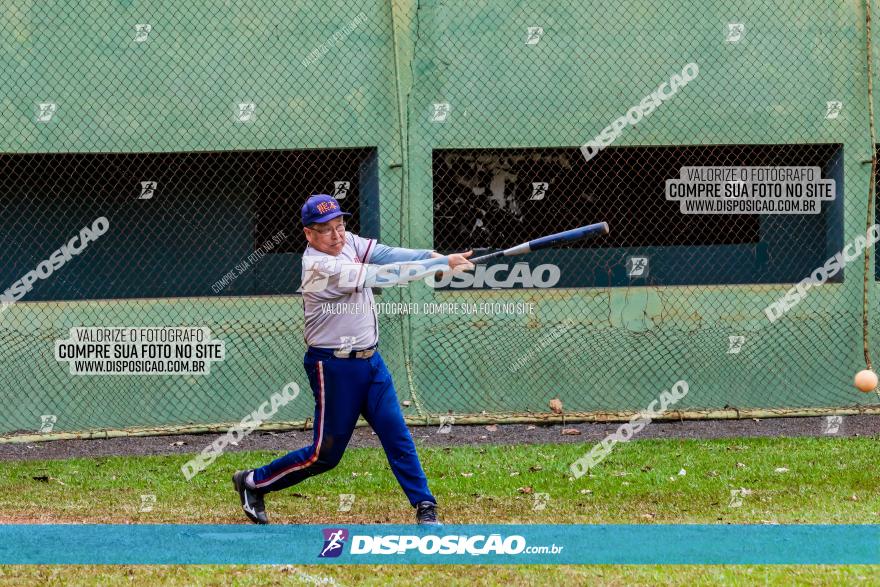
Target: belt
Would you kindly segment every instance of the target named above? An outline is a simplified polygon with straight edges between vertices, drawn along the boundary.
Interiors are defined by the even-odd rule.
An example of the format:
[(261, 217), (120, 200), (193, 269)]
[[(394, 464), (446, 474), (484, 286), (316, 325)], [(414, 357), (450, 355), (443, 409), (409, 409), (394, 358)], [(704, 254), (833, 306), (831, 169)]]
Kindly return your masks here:
[(351, 358), (366, 359), (372, 357), (377, 351), (377, 345), (367, 349), (346, 351), (341, 349), (333, 350), (333, 355), (338, 358)]

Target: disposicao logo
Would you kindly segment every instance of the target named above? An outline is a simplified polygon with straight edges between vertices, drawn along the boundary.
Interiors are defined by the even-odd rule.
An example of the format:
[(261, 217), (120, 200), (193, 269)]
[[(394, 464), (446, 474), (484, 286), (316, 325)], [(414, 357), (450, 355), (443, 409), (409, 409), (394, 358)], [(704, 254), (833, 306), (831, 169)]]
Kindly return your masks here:
[(338, 557), (343, 551), (344, 543), (348, 538), (349, 534), (348, 530), (344, 529), (331, 528), (322, 530), (324, 541), (322, 550), (318, 556), (320, 558), (329, 558)]
[(559, 555), (565, 546), (550, 545), (528, 546), (523, 535), (511, 535), (503, 536), (497, 533), (472, 535), (368, 535), (350, 534), (348, 530), (339, 528), (322, 529), (324, 540), (324, 544), (318, 558), (340, 557), (348, 540), (349, 544), (348, 551), (350, 555), (468, 555), (476, 556), (487, 555), (522, 555)]

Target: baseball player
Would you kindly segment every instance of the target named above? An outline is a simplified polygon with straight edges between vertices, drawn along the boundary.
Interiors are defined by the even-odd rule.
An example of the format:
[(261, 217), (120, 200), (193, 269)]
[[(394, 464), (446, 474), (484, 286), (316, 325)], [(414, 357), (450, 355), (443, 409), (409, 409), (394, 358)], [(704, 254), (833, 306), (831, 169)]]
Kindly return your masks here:
[(395, 476), (416, 512), (418, 524), (437, 524), (436, 500), (430, 491), (411, 436), (404, 420), (391, 376), (378, 350), (378, 323), (371, 286), (388, 286), (414, 280), (439, 271), (460, 271), (474, 268), (467, 259), (473, 252), (443, 256), (432, 251), (395, 248), (346, 232), (343, 216), (348, 216), (332, 196), (321, 194), (310, 197), (301, 209), (301, 217), (308, 246), (302, 258), (302, 295), (305, 318), (305, 339), (308, 346), (303, 363), (315, 399), (313, 443), (256, 469), (236, 472), (232, 478), (244, 512), (253, 523), (268, 524), (263, 498), (266, 493), (281, 490), (331, 469), (338, 464), (354, 430), (358, 417), (363, 416), (377, 434)]

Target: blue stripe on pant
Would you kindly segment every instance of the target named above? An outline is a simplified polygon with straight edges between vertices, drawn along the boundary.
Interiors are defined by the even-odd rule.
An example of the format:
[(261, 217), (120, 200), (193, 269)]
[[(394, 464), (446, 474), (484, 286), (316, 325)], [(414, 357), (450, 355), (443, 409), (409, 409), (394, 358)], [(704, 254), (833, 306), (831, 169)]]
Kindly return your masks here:
[(425, 501), (437, 502), (428, 489), (426, 477), (418, 458), (412, 437), (404, 421), (390, 372), (378, 352), (368, 359), (342, 359), (333, 356), (332, 350), (310, 347), (304, 358), (304, 365), (315, 400), (313, 441), (311, 445), (289, 453), (254, 471), (254, 481), (258, 490), (265, 492), (277, 491), (291, 486), (307, 478), (330, 470), (339, 463), (354, 430), (357, 419), (362, 414), (376, 433), (384, 449), (392, 470), (412, 505)]

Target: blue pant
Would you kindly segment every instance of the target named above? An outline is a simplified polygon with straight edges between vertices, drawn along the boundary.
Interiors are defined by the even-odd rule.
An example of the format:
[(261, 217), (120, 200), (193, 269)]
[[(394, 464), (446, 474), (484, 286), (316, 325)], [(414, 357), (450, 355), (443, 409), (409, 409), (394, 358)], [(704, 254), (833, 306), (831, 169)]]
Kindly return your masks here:
[(354, 430), (358, 417), (362, 415), (376, 433), (382, 445), (394, 474), (413, 506), (423, 501), (437, 502), (428, 489), (426, 477), (418, 458), (412, 437), (404, 421), (391, 375), (378, 351), (369, 359), (335, 358), (332, 350), (309, 347), (304, 359), (304, 365), (315, 400), (313, 443), (277, 459), (254, 471), (254, 481), (257, 489), (263, 492), (277, 491), (293, 485), (307, 478), (330, 470), (339, 463)]

